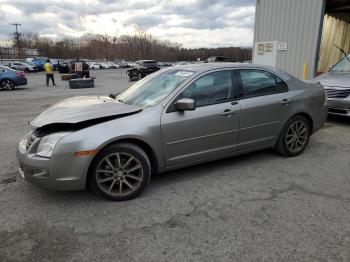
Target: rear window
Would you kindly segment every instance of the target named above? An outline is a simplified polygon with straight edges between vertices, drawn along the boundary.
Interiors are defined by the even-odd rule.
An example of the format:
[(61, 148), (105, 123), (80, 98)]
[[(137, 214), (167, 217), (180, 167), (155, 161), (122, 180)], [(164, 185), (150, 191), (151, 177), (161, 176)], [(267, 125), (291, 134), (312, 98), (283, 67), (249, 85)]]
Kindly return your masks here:
[(0, 70), (3, 72), (10, 71), (16, 72), (14, 71), (17, 71), (10, 68), (4, 66), (0, 66)]

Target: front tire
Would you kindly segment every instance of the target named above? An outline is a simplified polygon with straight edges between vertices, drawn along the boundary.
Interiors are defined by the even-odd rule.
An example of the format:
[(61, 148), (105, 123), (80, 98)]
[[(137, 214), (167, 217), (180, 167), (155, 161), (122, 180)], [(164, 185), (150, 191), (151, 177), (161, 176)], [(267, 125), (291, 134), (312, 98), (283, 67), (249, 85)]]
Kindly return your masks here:
[(278, 140), (275, 149), (277, 152), (285, 156), (291, 157), (299, 155), (304, 151), (308, 143), (311, 134), (311, 130), (309, 121), (304, 117), (300, 115), (297, 115), (288, 120), (284, 127), (282, 129)]
[(117, 143), (109, 146), (101, 150), (94, 159), (89, 170), (88, 179), (88, 183), (93, 190), (104, 197), (111, 200), (118, 201), (122, 201), (129, 200), (136, 197), (143, 190), (150, 180), (151, 174), (151, 167), (150, 162), (145, 152), (139, 146), (129, 143)]

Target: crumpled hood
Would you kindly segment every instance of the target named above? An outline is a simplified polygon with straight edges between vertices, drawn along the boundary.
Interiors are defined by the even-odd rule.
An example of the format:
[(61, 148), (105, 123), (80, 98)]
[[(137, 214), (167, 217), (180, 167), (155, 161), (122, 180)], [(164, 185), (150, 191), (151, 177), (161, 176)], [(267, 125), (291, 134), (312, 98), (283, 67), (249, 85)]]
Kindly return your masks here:
[(126, 115), (136, 113), (143, 110), (139, 107), (125, 104), (106, 96), (81, 96), (66, 99), (54, 105), (46, 110), (30, 123), (34, 127), (42, 127), (50, 124), (63, 123), (75, 124), (77, 123), (95, 119)]
[(350, 73), (348, 72), (330, 72), (332, 71), (328, 72), (315, 78), (315, 80), (318, 80), (322, 86), (329, 87), (349, 88), (350, 88)]

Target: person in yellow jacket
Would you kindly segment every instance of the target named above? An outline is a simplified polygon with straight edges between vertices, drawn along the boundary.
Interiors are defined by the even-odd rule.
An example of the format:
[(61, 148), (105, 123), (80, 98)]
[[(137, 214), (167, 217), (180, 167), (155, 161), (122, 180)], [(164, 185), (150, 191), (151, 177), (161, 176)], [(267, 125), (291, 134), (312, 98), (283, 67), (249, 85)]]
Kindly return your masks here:
[(44, 69), (46, 73), (46, 84), (47, 88), (49, 85), (49, 81), (51, 78), (53, 86), (56, 86), (54, 79), (53, 66), (50, 62), (49, 58), (44, 65)]

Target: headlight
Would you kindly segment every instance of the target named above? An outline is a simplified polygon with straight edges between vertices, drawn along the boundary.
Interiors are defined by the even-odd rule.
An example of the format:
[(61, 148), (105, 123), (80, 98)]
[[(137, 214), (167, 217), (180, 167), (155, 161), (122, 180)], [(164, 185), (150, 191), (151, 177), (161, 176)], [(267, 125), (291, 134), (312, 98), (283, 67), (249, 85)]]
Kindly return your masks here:
[(20, 141), (19, 146), (19, 150), (23, 155), (26, 151), (26, 148), (29, 137), (29, 134), (25, 135)]
[(57, 132), (59, 133), (54, 133), (43, 137), (40, 142), (37, 149), (36, 155), (43, 157), (50, 158), (52, 155), (54, 149), (57, 144), (62, 138), (68, 134), (70, 133), (68, 132)]
[(325, 93), (324, 101), (323, 105), (326, 106), (327, 106), (327, 93), (325, 90), (324, 94)]

